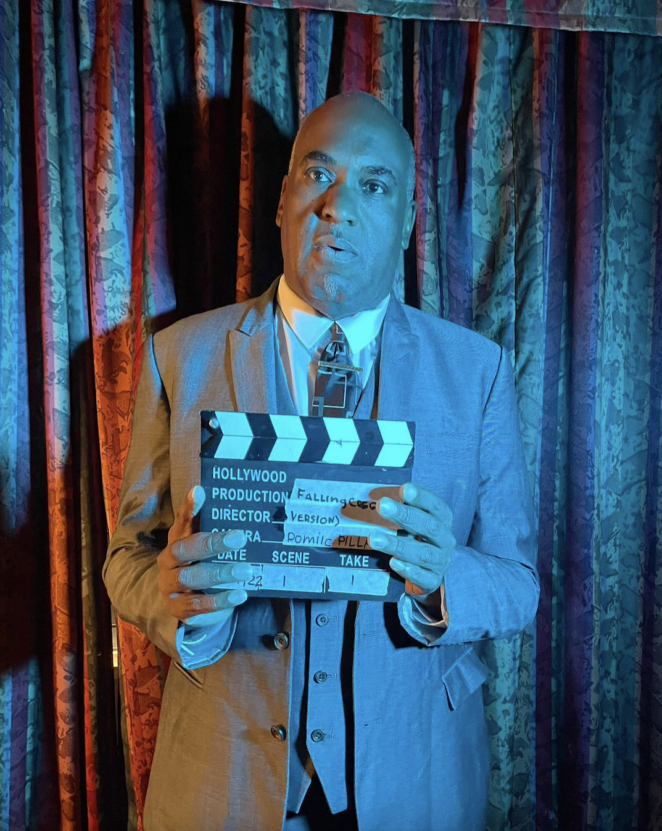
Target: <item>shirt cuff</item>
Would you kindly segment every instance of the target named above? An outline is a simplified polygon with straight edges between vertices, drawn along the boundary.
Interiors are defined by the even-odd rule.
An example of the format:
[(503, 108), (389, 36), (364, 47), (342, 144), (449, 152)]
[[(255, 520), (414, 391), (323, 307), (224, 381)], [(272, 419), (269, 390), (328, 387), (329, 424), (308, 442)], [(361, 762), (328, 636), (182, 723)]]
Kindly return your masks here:
[(233, 608), (199, 615), (191, 618), (185, 623), (180, 623), (176, 633), (176, 647), (180, 657), (182, 665), (185, 669), (197, 669), (212, 664), (225, 654), (231, 643), (236, 626), (236, 616)]
[(445, 595), (445, 587), (442, 583), (438, 597), (439, 606), (423, 605), (414, 596), (405, 594), (401, 597), (399, 606), (402, 625), (410, 635), (420, 642), (429, 645), (439, 642), (448, 626), (449, 621)]

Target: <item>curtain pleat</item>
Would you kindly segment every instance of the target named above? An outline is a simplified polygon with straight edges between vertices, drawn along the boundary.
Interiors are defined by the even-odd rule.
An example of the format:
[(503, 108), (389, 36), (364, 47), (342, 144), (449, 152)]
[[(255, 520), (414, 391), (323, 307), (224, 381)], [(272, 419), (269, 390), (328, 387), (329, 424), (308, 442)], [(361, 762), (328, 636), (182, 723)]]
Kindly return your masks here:
[[(71, 392), (69, 382), (69, 364), (73, 342), (69, 304), (75, 314), (78, 297), (69, 293), (67, 279), (75, 280), (78, 275), (70, 273), (63, 255), (66, 240), (63, 172), (70, 173), (75, 161), (69, 156), (66, 138), (60, 146), (61, 133), (67, 129), (60, 86), (67, 87), (69, 82), (56, 49), (56, 39), (63, 36), (52, 0), (44, 0), (32, 6), (33, 94), (36, 148), (37, 191), (41, 248), (42, 343), (44, 366), (44, 406), (48, 499), (48, 537), (50, 558), (51, 608), (53, 634), (53, 679), (61, 829), (71, 831), (80, 825), (83, 806), (81, 793), (76, 786), (80, 761), (81, 722), (80, 701), (81, 681), (79, 663), (81, 647), (76, 621), (76, 593), (79, 583), (76, 567), (77, 540), (74, 525), (73, 475), (72, 466)], [(73, 132), (78, 125), (70, 124)]]
[[(164, 4), (146, 2), (139, 16), (132, 2), (98, 2), (91, 68), (83, 77), (86, 217), (94, 370), (102, 478), (108, 529), (112, 534), (118, 509), (123, 467), (130, 437), (131, 406), (140, 367), (140, 347), (147, 333), (167, 321), (175, 303), (169, 264), (166, 225), (166, 153), (161, 44), (166, 34)], [(158, 723), (161, 693), (167, 667), (154, 646), (135, 628), (121, 621), (118, 625), (119, 654), (124, 665), (132, 668), (121, 675), (124, 686), (123, 702), (126, 710), (131, 800), (141, 818)], [(136, 51), (143, 59), (136, 65)]]
[(286, 172), (291, 144), (298, 126), (298, 81), (296, 77), (294, 29), (297, 17), (286, 12), (250, 6), (246, 8), (244, 40), (239, 202), (239, 231), (237, 263), (236, 298), (239, 303), (263, 291), (282, 268), (279, 232), (275, 224), (275, 214), (282, 179), (267, 172), (277, 170)]
[[(100, 577), (106, 542), (115, 524), (143, 339), (177, 318), (259, 294), (283, 268), (275, 211), (294, 136), (302, 119), (325, 98), (340, 91), (365, 90), (377, 96), (411, 132), (415, 142), (417, 218), (412, 253), (401, 264), (394, 290), (427, 312), (476, 330), (503, 346), (515, 370), (520, 426), (538, 522), (541, 599), (536, 626), (509, 642), (481, 643), (480, 654), (491, 673), (484, 697), (491, 744), (489, 831), (659, 831), (662, 812), (662, 600), (660, 471), (662, 388), (662, 40), (655, 37), (424, 20), (210, 2), (33, 0), (30, 9), (0, 2), (0, 365), (2, 384), (0, 412), (0, 831), (140, 829), (168, 661), (138, 630), (119, 621), (119, 690), (111, 666), (111, 614)], [(17, 583), (35, 588), (25, 604), (18, 603)], [(126, 784), (120, 733), (125, 737)]]
[(299, 103), (298, 119), (299, 125), (308, 113), (324, 102), (327, 96), (334, 27), (334, 17), (330, 12), (300, 11), (299, 16), (298, 43), (298, 75), (299, 79), (298, 94)]
[[(26, 590), (19, 605), (13, 588), (16, 584), (33, 585), (35, 572), (35, 540), (28, 526), (30, 511), (30, 475), (28, 460), (34, 450), (30, 432), (29, 391), (26, 383), (28, 362), (24, 236), (22, 220), (23, 203), (21, 140), (17, 127), (20, 123), (19, 19), (17, 6), (0, 5), (0, 182), (2, 196), (0, 215), (0, 612), (0, 827), (3, 831), (35, 821), (35, 792), (40, 764), (41, 713), (38, 704), (42, 690), (41, 668), (36, 653), (36, 636), (27, 625), (36, 611), (36, 599)], [(11, 624), (22, 628), (23, 637), (12, 637)]]

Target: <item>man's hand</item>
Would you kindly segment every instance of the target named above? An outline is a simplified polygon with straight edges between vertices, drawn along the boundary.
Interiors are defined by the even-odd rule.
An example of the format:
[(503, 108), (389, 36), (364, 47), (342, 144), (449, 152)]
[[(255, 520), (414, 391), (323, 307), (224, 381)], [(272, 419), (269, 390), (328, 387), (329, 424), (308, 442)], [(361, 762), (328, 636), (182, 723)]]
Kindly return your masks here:
[(250, 579), (253, 572), (249, 563), (209, 563), (203, 562), (217, 554), (242, 548), (247, 539), (244, 531), (234, 530), (222, 533), (193, 533), (193, 520), (204, 503), (205, 495), (203, 488), (196, 486), (190, 490), (177, 512), (174, 522), (168, 533), (168, 545), (157, 557), (159, 572), (158, 583), (167, 611), (182, 622), (191, 617), (210, 612), (232, 609), (246, 601), (248, 595), (243, 589), (219, 590), (211, 595), (204, 592), (218, 584)]
[(406, 579), (405, 592), (423, 599), (440, 588), (445, 573), (450, 565), (452, 552), (457, 544), (451, 531), (452, 513), (447, 504), (433, 492), (408, 482), (400, 489), (404, 505), (387, 497), (380, 499), (378, 509), (381, 515), (409, 532), (408, 536), (391, 536), (377, 531), (370, 534), (370, 544), (373, 549), (394, 555), (390, 561), (391, 569)]

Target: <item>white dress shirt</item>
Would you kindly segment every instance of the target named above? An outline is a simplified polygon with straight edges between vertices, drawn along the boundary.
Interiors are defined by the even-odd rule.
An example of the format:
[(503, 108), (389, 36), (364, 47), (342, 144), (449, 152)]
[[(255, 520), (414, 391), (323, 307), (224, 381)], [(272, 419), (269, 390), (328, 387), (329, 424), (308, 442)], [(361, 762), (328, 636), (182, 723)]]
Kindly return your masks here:
[[(327, 334), (334, 321), (320, 314), (292, 290), (283, 275), (278, 285), (275, 334), (277, 341), (276, 345), (281, 358), (294, 404), (299, 415), (308, 415), (314, 388), (317, 363), (322, 350), (328, 341)], [(190, 619), (177, 630), (176, 644), (185, 667), (191, 669), (212, 663), (225, 648), (230, 632), (228, 624), (233, 609), (199, 615)], [(388, 294), (376, 308), (362, 311), (337, 321), (347, 339), (352, 365), (361, 368), (361, 383), (364, 388), (380, 351), (380, 333), (390, 298)], [(434, 618), (408, 595), (406, 599), (405, 613), (409, 623), (431, 640), (436, 640), (447, 626), (447, 616), (442, 588), (441, 614)]]
[[(278, 347), (296, 410), (299, 415), (309, 415), (315, 381), (317, 364), (322, 350), (328, 340), (328, 333), (334, 321), (320, 314), (293, 291), (282, 276), (279, 283), (277, 295), (278, 306), (276, 310)], [(362, 311), (337, 321), (346, 337), (350, 351), (350, 359), (353, 366), (361, 368), (360, 379), (364, 388), (380, 348), (380, 332), (390, 298), (388, 294), (375, 309)]]

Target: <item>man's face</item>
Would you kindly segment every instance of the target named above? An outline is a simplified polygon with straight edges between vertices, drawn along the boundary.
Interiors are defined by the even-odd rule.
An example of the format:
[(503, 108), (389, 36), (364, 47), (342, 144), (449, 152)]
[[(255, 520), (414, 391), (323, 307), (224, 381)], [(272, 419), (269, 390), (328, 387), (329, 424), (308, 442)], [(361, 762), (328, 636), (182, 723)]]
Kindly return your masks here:
[(379, 108), (359, 99), (336, 99), (317, 110), (306, 122), (297, 140), (291, 172), (284, 178), (277, 218), (280, 229), (285, 272), (290, 287), (323, 315), (335, 319), (377, 306), (391, 290), (402, 249), (407, 247), (415, 216), (416, 204), (406, 199), (409, 147), (397, 128)]

